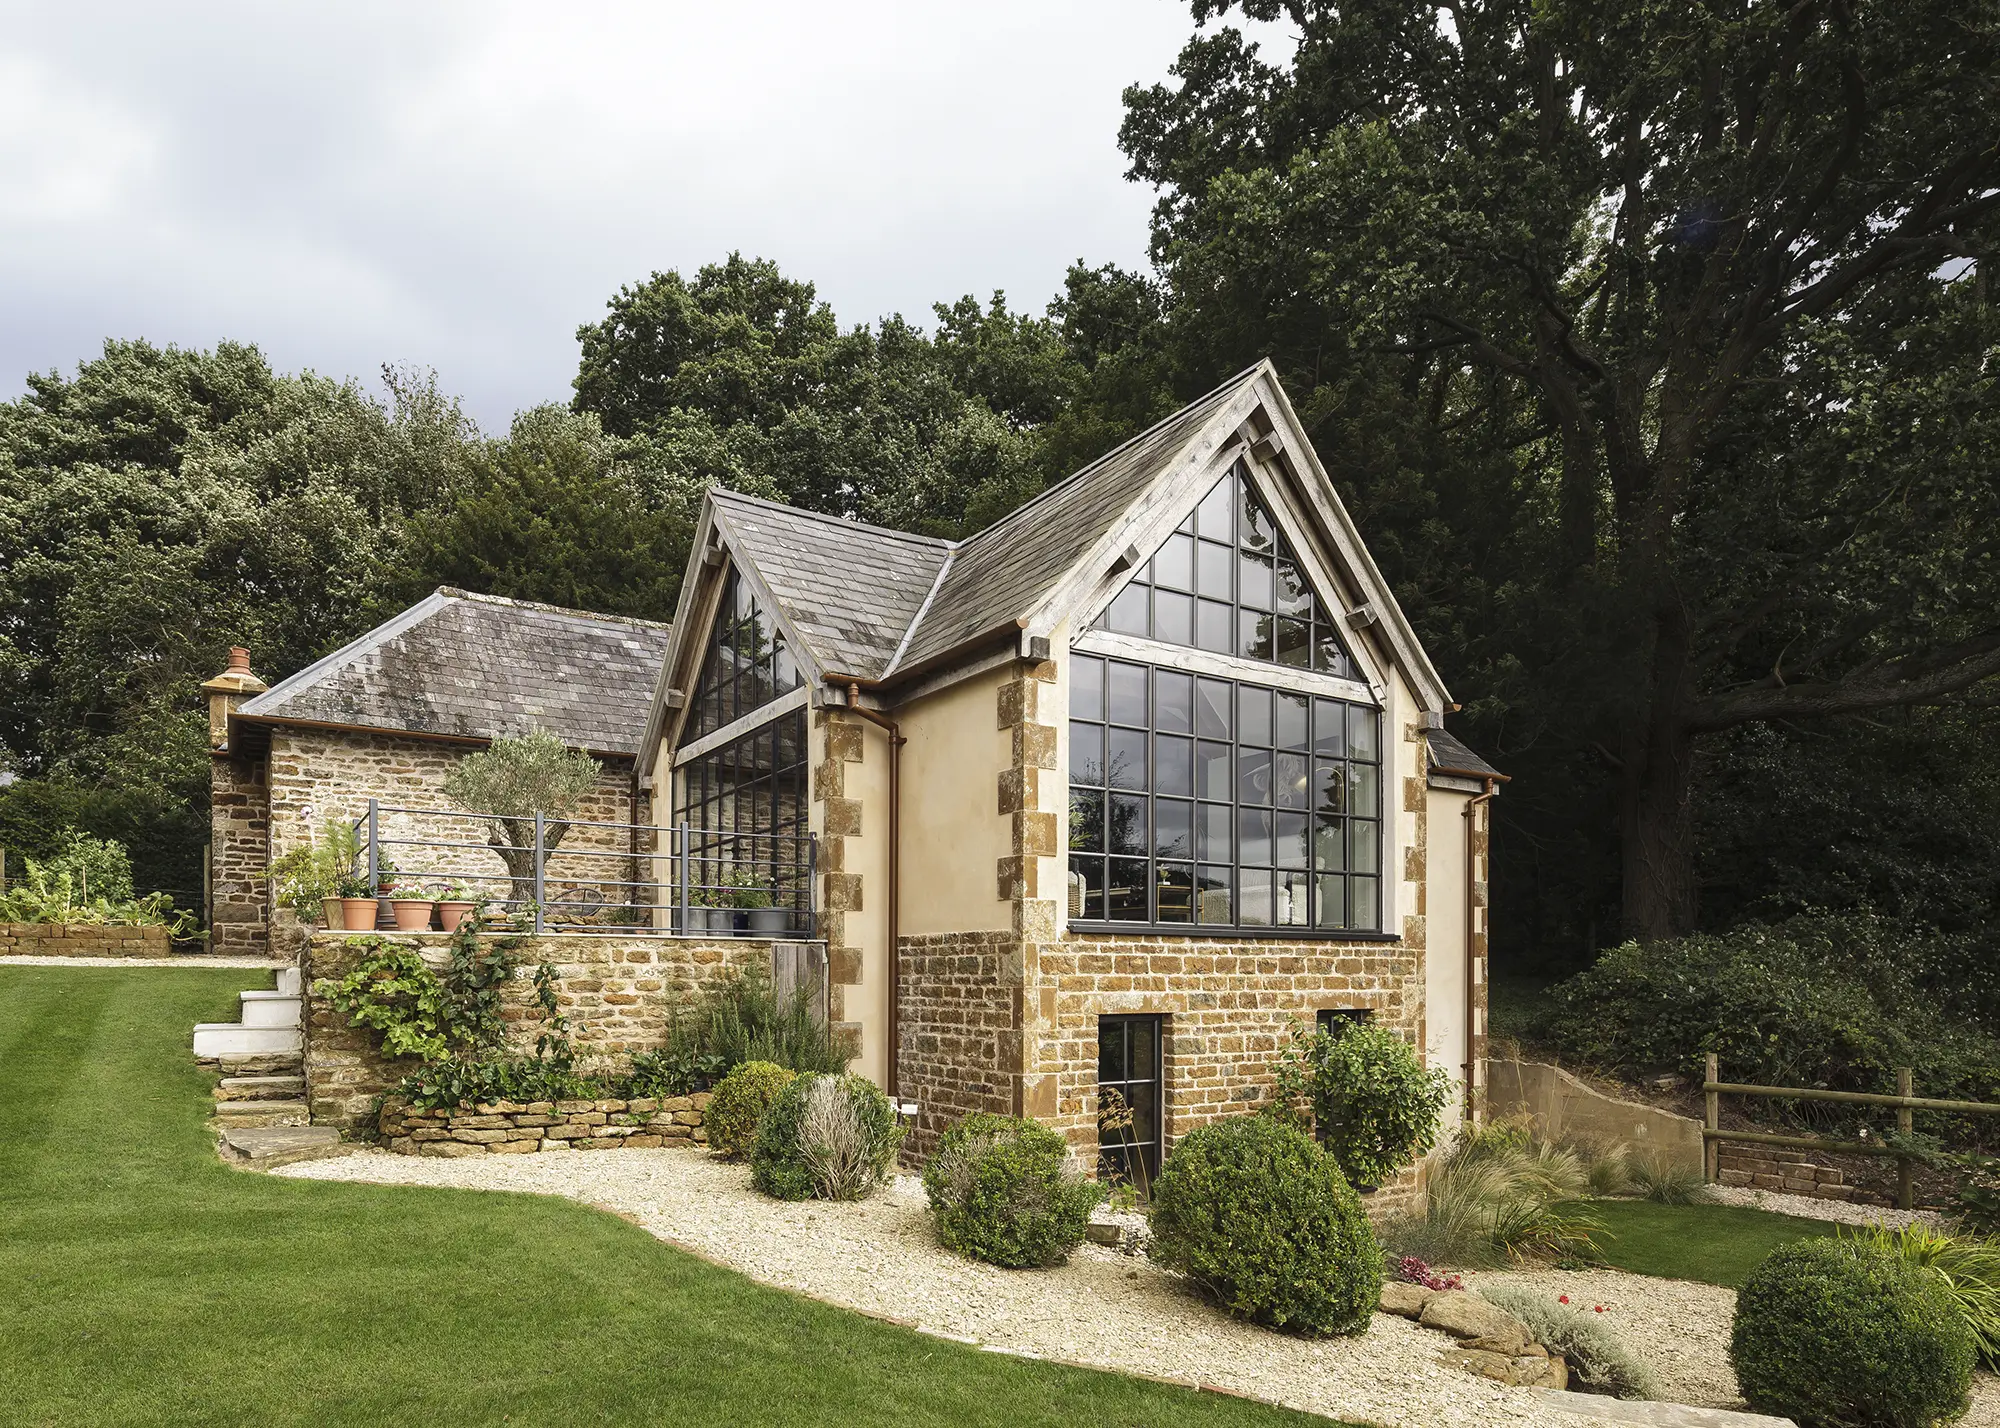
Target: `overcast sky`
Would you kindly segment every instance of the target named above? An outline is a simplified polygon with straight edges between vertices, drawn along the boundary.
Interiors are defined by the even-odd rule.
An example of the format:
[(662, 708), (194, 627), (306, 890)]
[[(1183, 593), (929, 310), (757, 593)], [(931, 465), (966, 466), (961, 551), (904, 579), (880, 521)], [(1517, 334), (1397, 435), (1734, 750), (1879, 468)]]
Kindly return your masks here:
[(0, 4), (0, 398), (16, 396), (28, 370), (72, 369), (109, 335), (205, 346), (225, 337), (257, 342), (279, 367), (372, 378), (384, 362), (433, 367), (489, 431), (525, 404), (568, 397), (578, 323), (595, 320), (618, 285), (743, 250), (814, 281), (847, 326), (899, 311), (928, 319), (931, 301), (1004, 288), (1015, 305), (1040, 310), (1073, 260), (1143, 264), (1151, 193), (1126, 181), (1115, 139), (1125, 84), (1159, 79), (1194, 27), (1178, 0), (892, 4), (349, 4), (335, 6)]

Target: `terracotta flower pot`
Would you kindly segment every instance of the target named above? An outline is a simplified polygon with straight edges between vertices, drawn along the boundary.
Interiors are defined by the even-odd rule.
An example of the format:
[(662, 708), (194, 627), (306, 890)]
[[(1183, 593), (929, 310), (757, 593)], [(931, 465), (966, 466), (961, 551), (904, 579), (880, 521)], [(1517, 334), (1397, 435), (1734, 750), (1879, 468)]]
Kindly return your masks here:
[(472, 901), (443, 900), (437, 903), (439, 919), (443, 931), (448, 933), (456, 931), (464, 919), (476, 910), (479, 904)]
[(398, 897), (391, 900), (396, 930), (404, 932), (413, 932), (429, 930), (433, 904), (430, 898), (418, 898)]
[(344, 923), (343, 900), (337, 897), (322, 898), (322, 918), (324, 927), (328, 930), (342, 930)]
[(373, 931), (376, 925), (377, 911), (377, 900), (371, 897), (341, 898), (343, 930), (352, 932)]

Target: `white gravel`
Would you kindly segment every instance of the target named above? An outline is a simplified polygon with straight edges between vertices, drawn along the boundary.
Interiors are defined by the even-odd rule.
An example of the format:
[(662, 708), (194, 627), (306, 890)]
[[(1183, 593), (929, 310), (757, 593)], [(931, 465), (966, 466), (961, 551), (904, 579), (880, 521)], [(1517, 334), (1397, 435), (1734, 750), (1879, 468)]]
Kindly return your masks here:
[(919, 1181), (905, 1176), (868, 1201), (852, 1204), (778, 1203), (751, 1190), (747, 1169), (686, 1150), (625, 1149), (469, 1159), (414, 1158), (373, 1151), (287, 1167), (274, 1174), (306, 1178), (559, 1194), (626, 1216), (661, 1238), (768, 1283), (849, 1308), (902, 1320), (928, 1333), (1003, 1350), (1220, 1388), (1316, 1413), (1402, 1428), (1479, 1428), (1483, 1425), (1536, 1424), (1574, 1428), (1586, 1421), (1548, 1407), (1529, 1390), (1507, 1388), (1436, 1362), (1449, 1339), (1380, 1313), (1362, 1338), (1307, 1341), (1232, 1320), (1195, 1297), (1149, 1261), (1086, 1243), (1065, 1268), (1012, 1272), (958, 1258), (935, 1246)]
[(1794, 1216), (1852, 1225), (1879, 1225), (1893, 1228), (1914, 1223), (1941, 1226), (1945, 1218), (1935, 1210), (1902, 1211), (1894, 1208), (1855, 1204), (1738, 1186), (1710, 1186), (1707, 1193), (1710, 1202), (1754, 1208)]

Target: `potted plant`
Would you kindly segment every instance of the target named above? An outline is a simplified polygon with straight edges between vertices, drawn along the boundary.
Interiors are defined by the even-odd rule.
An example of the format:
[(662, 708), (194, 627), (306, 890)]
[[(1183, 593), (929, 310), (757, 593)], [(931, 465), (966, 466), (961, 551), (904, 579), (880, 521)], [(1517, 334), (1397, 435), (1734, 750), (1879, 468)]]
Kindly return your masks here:
[(733, 931), (733, 892), (726, 886), (694, 888), (689, 894), (686, 933), (721, 933), (726, 935)]
[(736, 907), (746, 914), (745, 920), (747, 933), (752, 936), (777, 936), (789, 931), (790, 909), (775, 905), (770, 888), (760, 882), (742, 887), (736, 894)]
[(383, 890), (388, 893), (396, 930), (403, 932), (418, 932), (428, 930), (431, 924), (434, 904), (430, 893), (421, 887), (403, 887), (400, 883), (384, 878), (382, 882)]
[(437, 903), (438, 918), (442, 930), (448, 933), (455, 932), (466, 917), (478, 908), (479, 901), (474, 892), (463, 882), (453, 881), (444, 888)]
[(328, 930), (341, 930), (344, 922), (340, 885), (343, 877), (352, 869), (358, 855), (358, 835), (352, 824), (338, 818), (325, 819), (317, 836), (311, 843), (291, 849), (270, 866), (266, 873), (279, 884), (278, 898), (304, 923), (310, 926), (317, 917)]
[(350, 874), (343, 877), (338, 884), (341, 902), (343, 930), (350, 932), (366, 932), (375, 930), (379, 909), (378, 899), (371, 893), (369, 881), (365, 876)]

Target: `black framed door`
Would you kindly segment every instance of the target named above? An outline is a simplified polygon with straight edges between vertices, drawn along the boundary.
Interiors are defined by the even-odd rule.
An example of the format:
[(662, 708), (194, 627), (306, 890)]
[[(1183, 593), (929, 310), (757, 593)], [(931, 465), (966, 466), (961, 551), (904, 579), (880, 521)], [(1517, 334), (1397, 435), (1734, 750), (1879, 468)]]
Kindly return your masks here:
[[(1161, 1159), (1163, 1116), (1163, 1017), (1156, 1015), (1112, 1015), (1099, 1018), (1100, 1175), (1137, 1183), (1132, 1161), (1138, 1161), (1148, 1185), (1158, 1173)], [(1129, 1125), (1114, 1129), (1105, 1113), (1112, 1098), (1105, 1093), (1114, 1091), (1128, 1109)]]

